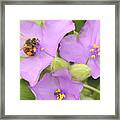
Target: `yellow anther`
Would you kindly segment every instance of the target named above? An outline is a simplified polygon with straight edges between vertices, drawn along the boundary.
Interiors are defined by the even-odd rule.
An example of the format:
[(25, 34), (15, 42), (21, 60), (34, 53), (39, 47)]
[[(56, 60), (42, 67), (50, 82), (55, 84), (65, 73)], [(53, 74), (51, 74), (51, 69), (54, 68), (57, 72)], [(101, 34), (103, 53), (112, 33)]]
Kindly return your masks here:
[(92, 56), (90, 57), (95, 59), (97, 57), (94, 55), (90, 55)]
[(33, 50), (36, 51), (36, 48), (34, 46)]
[(61, 91), (62, 90), (58, 89), (55, 91), (56, 93), (61, 92)]
[(65, 98), (65, 94), (61, 92), (63, 91), (60, 89), (56, 89), (54, 95), (56, 95), (56, 99), (59, 100), (63, 100)]
[(57, 100), (62, 100), (66, 97), (65, 96), (64, 94), (60, 94), (57, 96)]
[(99, 46), (95, 44), (94, 43), (93, 48), (99, 48)]
[(41, 51), (45, 49), (44, 48), (40, 48)]
[(89, 52), (94, 52), (94, 49), (90, 49)]

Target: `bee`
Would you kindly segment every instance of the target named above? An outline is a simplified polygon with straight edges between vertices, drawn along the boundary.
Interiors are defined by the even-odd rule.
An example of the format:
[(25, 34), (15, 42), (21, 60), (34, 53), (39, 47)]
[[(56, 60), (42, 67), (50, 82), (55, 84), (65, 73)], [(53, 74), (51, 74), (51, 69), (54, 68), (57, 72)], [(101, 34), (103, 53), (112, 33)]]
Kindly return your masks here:
[(34, 38), (30, 39), (26, 40), (26, 41), (22, 49), (23, 49), (24, 53), (29, 56), (34, 56), (35, 55), (37, 50), (37, 45), (38, 47), (39, 43), (38, 39)]

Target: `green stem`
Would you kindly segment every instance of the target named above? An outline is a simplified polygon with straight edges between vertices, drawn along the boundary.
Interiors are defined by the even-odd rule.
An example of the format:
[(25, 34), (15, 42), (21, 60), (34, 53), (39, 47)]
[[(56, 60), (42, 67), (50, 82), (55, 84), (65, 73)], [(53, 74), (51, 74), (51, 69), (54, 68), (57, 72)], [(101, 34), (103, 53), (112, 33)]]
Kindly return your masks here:
[(100, 94), (100, 91), (97, 89), (91, 86), (84, 84), (83, 85), (84, 87), (96, 92)]

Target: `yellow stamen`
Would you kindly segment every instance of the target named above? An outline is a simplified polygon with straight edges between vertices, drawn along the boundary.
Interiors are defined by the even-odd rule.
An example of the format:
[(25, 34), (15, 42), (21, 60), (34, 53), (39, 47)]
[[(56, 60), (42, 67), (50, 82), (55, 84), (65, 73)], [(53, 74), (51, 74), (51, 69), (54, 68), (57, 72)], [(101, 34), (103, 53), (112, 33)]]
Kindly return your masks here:
[(40, 50), (44, 50), (44, 48), (40, 48)]
[(57, 91), (56, 89), (54, 95), (56, 95), (57, 100), (63, 100), (65, 98), (65, 94), (61, 92), (63, 91), (61, 89), (57, 89)]
[(94, 52), (94, 49), (90, 49), (89, 52)]
[(36, 51), (36, 48), (34, 46), (33, 50)]
[(62, 90), (58, 89), (55, 91), (56, 93), (61, 92), (61, 91)]
[(57, 100), (62, 100), (66, 97), (65, 96), (64, 94), (60, 94), (57, 96)]
[(94, 43), (93, 48), (99, 48), (99, 46), (95, 44)]
[(95, 59), (97, 57), (94, 55), (90, 55), (92, 56), (90, 57)]

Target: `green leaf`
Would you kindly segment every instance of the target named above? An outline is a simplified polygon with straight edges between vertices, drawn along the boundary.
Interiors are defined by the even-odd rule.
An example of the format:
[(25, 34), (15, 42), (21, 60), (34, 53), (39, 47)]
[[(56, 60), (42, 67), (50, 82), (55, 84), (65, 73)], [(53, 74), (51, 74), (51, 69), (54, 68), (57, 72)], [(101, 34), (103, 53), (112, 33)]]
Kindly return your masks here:
[(100, 100), (100, 94), (99, 94), (95, 92), (93, 94), (93, 98), (97, 100)]
[(89, 89), (85, 88), (84, 87), (80, 94), (81, 101), (82, 100), (100, 100), (100, 94)]
[[(81, 99), (84, 100), (92, 99), (96, 100), (100, 100), (100, 93), (96, 92), (100, 90), (100, 78), (96, 79), (96, 80), (91, 77), (88, 78), (88, 79), (84, 81), (84, 84), (89, 86), (91, 86), (86, 88), (85, 86), (81, 92)], [(93, 90), (88, 88), (92, 87), (96, 89), (96, 90), (95, 92), (93, 88)]]
[(81, 95), (82, 94), (85, 96), (92, 96), (93, 91), (90, 90), (86, 88), (82, 88), (84, 89), (81, 91)]
[(100, 78), (96, 79), (94, 79), (91, 77), (90, 77), (86, 80), (86, 84), (87, 84), (98, 89), (100, 89)]
[(86, 96), (83, 94), (80, 95), (82, 101), (83, 100), (95, 100), (93, 98)]
[(52, 72), (51, 71), (50, 66), (49, 66), (43, 70), (40, 75), (39, 79), (41, 79), (45, 74), (46, 73)]
[(35, 100), (35, 96), (34, 95), (28, 86), (28, 82), (22, 79), (20, 81), (20, 100)]
[(85, 20), (76, 20), (72, 21), (75, 23), (75, 31), (79, 33), (85, 22)]

